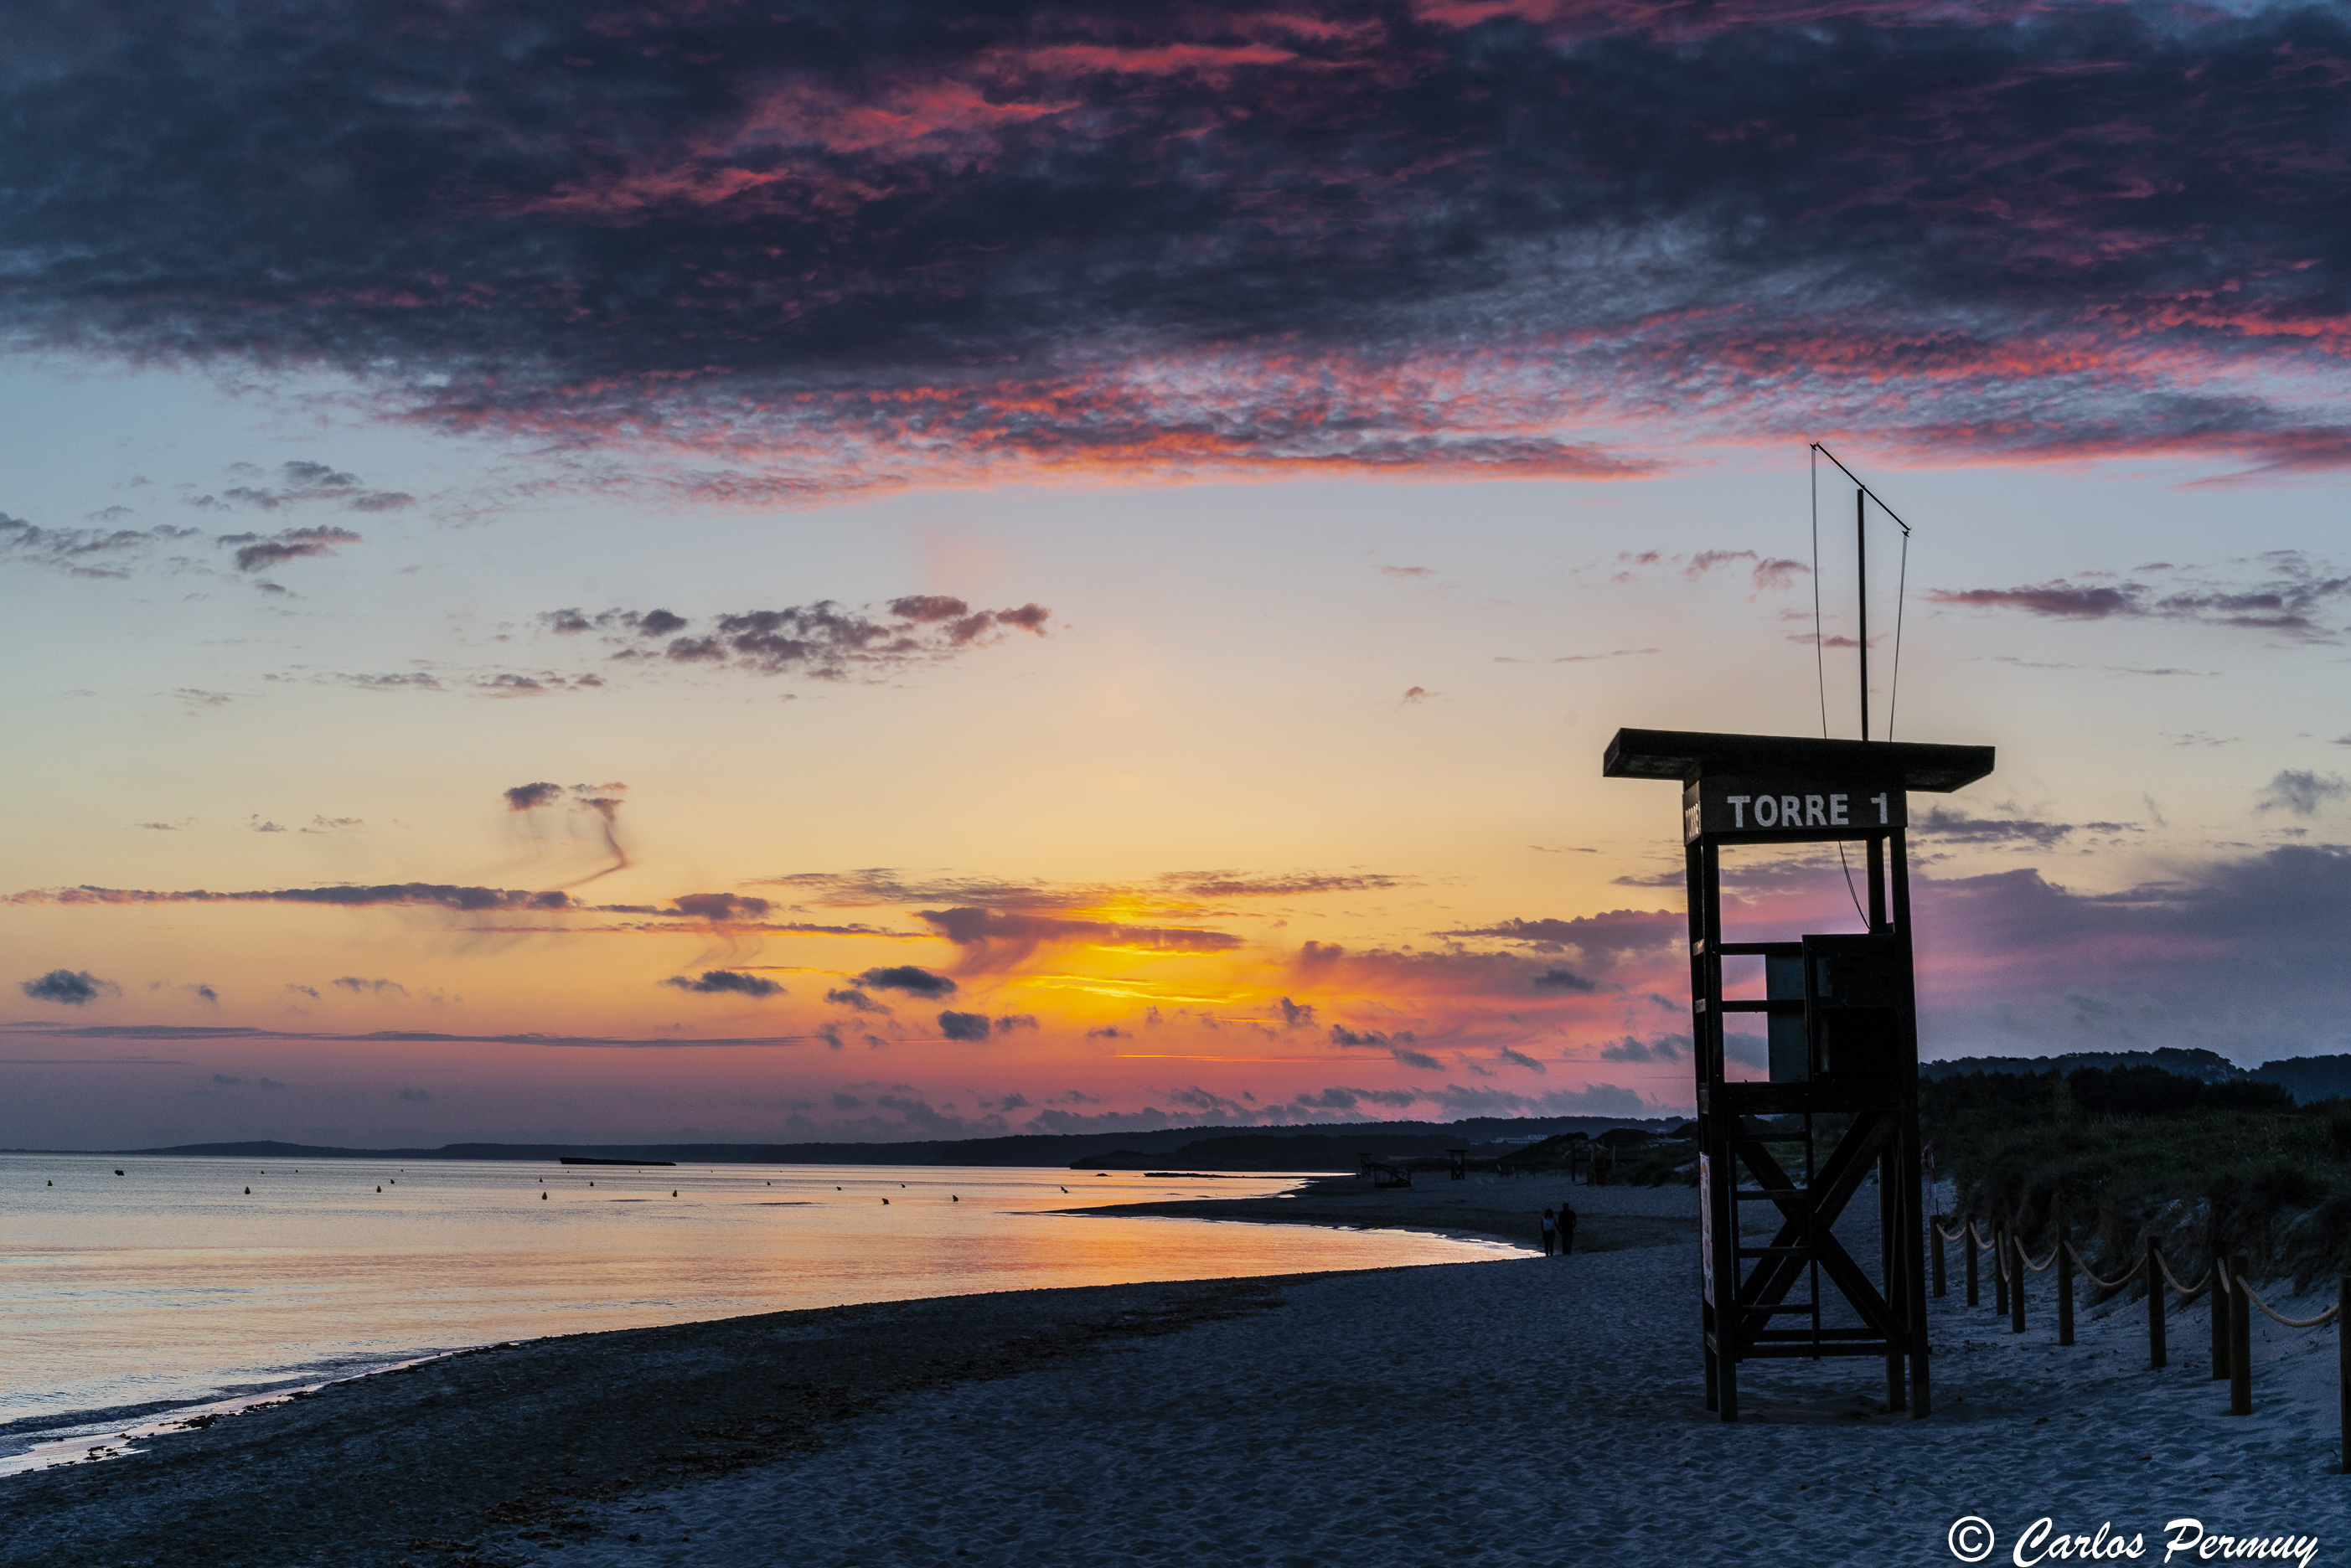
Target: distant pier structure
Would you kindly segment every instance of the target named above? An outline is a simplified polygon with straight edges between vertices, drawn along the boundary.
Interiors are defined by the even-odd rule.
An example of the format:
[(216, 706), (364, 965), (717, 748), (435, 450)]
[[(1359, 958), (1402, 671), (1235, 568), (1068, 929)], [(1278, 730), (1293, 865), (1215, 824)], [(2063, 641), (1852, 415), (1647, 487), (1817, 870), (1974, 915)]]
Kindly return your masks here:
[[(1604, 775), (1681, 784), (1702, 1199), (1701, 1287), (1708, 1407), (1727, 1422), (1739, 1418), (1738, 1365), (1746, 1360), (1860, 1355), (1885, 1359), (1888, 1408), (1930, 1414), (1913, 941), (1906, 845), (1907, 794), (1953, 792), (1993, 771), (1992, 747), (1624, 729), (1605, 751)], [(1744, 942), (1724, 929), (1719, 881), (1725, 849), (1812, 843), (1861, 846), (1865, 932)], [(1880, 1253), (1874, 1280), (1832, 1231), (1873, 1170), (1878, 1176)], [(1765, 1082), (1725, 1076), (1725, 1014), (1763, 1014), (1770, 1067)], [(1761, 994), (1725, 998), (1725, 960), (1760, 960)], [(1739, 1220), (1760, 1205), (1779, 1222), (1767, 1244), (1749, 1245)], [(1850, 1309), (1823, 1321), (1824, 1288)], [(1757, 964), (1747, 963), (1733, 982), (1752, 992)]]

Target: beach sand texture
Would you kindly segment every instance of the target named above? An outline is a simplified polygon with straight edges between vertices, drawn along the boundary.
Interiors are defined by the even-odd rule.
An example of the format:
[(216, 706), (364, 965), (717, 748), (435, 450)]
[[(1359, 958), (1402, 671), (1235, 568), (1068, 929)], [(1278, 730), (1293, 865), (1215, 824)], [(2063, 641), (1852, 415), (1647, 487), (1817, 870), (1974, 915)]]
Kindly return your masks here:
[[(1919, 1424), (1877, 1412), (1883, 1368), (1868, 1361), (1745, 1367), (1748, 1420), (1727, 1428), (1701, 1410), (1693, 1251), (1682, 1242), (1583, 1254), (1284, 1279), (1049, 1292), (844, 1308), (531, 1343), (343, 1386), (156, 1443), (149, 1454), (0, 1483), (6, 1563), (415, 1564), (732, 1565), (744, 1564), (1292, 1564), (1951, 1562), (1944, 1532), (1961, 1513), (1992, 1521), (2003, 1562), (2015, 1530), (2047, 1513), (2067, 1531), (2145, 1532), (2155, 1562), (2165, 1521), (2191, 1514), (2216, 1530), (2319, 1533), (2333, 1562), (2351, 1547), (2351, 1481), (2334, 1467), (2334, 1335), (2258, 1325), (2257, 1415), (2233, 1419), (2206, 1370), (2201, 1312), (2174, 1320), (2172, 1367), (2146, 1371), (2143, 1304), (2084, 1316), (2078, 1346), (2055, 1347), (2048, 1276), (2036, 1276), (2027, 1334), (1952, 1294), (1936, 1303), (1938, 1414)], [(1610, 1218), (1686, 1225), (1690, 1191), (1576, 1190), (1596, 1241)]]

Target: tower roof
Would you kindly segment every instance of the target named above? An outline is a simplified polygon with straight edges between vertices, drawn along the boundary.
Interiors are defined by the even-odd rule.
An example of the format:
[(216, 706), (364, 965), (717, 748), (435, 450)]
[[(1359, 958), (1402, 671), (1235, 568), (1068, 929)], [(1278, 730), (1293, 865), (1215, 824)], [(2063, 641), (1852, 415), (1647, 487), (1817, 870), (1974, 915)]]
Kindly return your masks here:
[(1948, 794), (1990, 774), (1994, 769), (1994, 747), (1984, 746), (1627, 729), (1619, 729), (1604, 755), (1604, 777), (1665, 779), (1688, 783), (1705, 774), (1843, 776), (1898, 783), (1907, 791)]

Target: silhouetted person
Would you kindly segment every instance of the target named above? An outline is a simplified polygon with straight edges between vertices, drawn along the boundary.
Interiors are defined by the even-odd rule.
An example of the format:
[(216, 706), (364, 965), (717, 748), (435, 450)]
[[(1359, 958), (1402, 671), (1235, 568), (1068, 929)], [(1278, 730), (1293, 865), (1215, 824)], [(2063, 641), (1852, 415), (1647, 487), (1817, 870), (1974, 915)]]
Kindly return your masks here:
[(1541, 1230), (1542, 1248), (1545, 1256), (1554, 1255), (1556, 1238), (1555, 1224), (1552, 1210), (1546, 1209), (1541, 1212)]
[(1572, 1255), (1575, 1229), (1578, 1218), (1577, 1213), (1562, 1200), (1558, 1218), (1557, 1225), (1559, 1242), (1559, 1256)]

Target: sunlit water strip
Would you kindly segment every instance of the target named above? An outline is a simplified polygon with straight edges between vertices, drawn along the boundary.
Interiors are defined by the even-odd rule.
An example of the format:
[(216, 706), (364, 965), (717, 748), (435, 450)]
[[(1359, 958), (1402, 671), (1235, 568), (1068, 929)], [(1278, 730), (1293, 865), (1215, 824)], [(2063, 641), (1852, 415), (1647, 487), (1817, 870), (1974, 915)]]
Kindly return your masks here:
[(1180, 1179), (1029, 1168), (740, 1166), (632, 1169), (518, 1162), (307, 1163), (299, 1168), (215, 1159), (0, 1155), (0, 1461), (69, 1439), (106, 1438), (209, 1409), (478, 1344), (818, 1306), (1010, 1290), (1267, 1274), (1520, 1256), (1521, 1249), (1412, 1232), (1051, 1214), (1053, 1209), (1149, 1199), (1269, 1195), (1295, 1186), (1294, 1176)]

